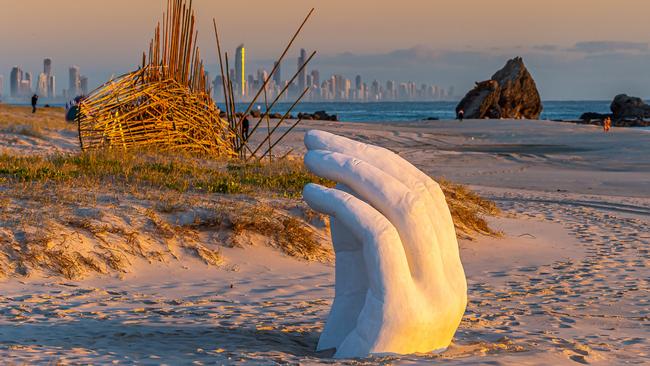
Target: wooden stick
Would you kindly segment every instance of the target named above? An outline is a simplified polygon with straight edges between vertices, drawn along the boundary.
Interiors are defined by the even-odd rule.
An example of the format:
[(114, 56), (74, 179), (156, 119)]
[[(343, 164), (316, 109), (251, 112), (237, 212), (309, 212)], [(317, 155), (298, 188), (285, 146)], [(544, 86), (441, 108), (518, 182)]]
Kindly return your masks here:
[[(267, 113), (266, 122), (267, 120), (267, 136), (269, 144), (269, 163), (272, 163), (272, 159), (271, 148), (272, 150), (271, 141), (270, 122), (270, 118)], [(265, 88), (264, 90), (264, 94), (265, 110), (268, 111), (268, 107), (267, 92)]]
[[(255, 132), (258, 127), (263, 119), (267, 116), (280, 98), (286, 91), (288, 88), (298, 76), (300, 73), (307, 65), (313, 58), (316, 54), (316, 51), (314, 51), (301, 67), (297, 71), (290, 80), (276, 97), (268, 109), (265, 113), (256, 124), (254, 128), (252, 129), (251, 134)], [(248, 141), (246, 140), (243, 142), (245, 143)]]
[[(288, 52), (293, 43), (298, 36), (309, 19), (315, 10), (316, 9), (312, 8), (301, 24), (297, 31), (296, 31), (281, 55), (278, 59), (273, 68), (269, 76), (246, 109), (246, 111), (242, 117), (249, 113), (252, 107), (259, 97), (263, 89), (265, 89), (268, 82), (272, 77), (275, 73), (279, 67), (281, 62)], [(237, 123), (240, 124), (243, 118)]]
[[(271, 149), (284, 139), (288, 133), (296, 127), (302, 120), (302, 118), (299, 118), (284, 134), (274, 142), (264, 154), (259, 158), (258, 157), (258, 161), (264, 158), (264, 156), (268, 153), (270, 153)], [(270, 144), (270, 139), (269, 142)]]
[[(294, 107), (298, 104), (305, 95), (309, 89), (310, 88), (305, 88), (305, 89), (300, 96), (293, 104), (285, 114), (278, 122), (274, 128), (272, 129), (271, 134), (271, 136), (276, 129), (277, 129), (290, 113)], [(251, 157), (251, 158), (256, 156), (255, 155), (263, 145), (266, 141), (266, 139), (260, 143), (258, 147), (252, 152)], [(246, 161), (249, 159), (245, 159)]]

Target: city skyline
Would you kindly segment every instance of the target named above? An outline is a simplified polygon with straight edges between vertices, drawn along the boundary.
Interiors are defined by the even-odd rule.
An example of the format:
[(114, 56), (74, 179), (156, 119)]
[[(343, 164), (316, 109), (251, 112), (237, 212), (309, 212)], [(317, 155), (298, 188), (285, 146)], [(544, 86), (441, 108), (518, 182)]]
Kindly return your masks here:
[[(263, 6), (251, 1), (223, 4), (204, 2), (197, 4), (198, 41), (211, 75), (217, 75), (217, 60), (211, 23), (214, 16), (223, 32), (223, 49), (234, 50), (239, 43), (247, 44), (246, 58), (252, 60), (247, 66), (253, 70), (263, 66), (268, 69), (297, 24), (312, 6), (316, 7), (315, 14), (296, 44), (296, 48), (315, 49), (319, 52), (312, 65), (325, 75), (336, 74), (349, 75), (364, 74), (366, 79), (389, 80), (408, 80), (452, 86), (460, 93), (470, 89), (475, 81), (485, 79), (512, 57), (522, 55), (538, 84), (541, 94), (548, 100), (585, 99), (608, 99), (611, 95), (624, 92), (645, 97), (650, 96), (650, 74), (645, 70), (650, 61), (650, 37), (645, 28), (644, 16), (650, 8), (650, 4), (624, 0), (616, 4), (602, 0), (584, 0), (533, 2), (506, 0), (461, 4), (448, 0), (436, 2), (411, 0), (403, 4), (369, 2), (364, 0), (352, 3), (334, 0), (328, 2), (279, 0), (277, 4)], [(164, 5), (160, 0), (145, 0), (134, 3), (118, 0), (108, 3), (95, 3), (80, 8), (71, 0), (61, 0), (56, 6), (44, 6), (36, 0), (26, 0), (11, 4), (14, 13), (29, 14), (31, 21), (53, 31), (42, 33), (24, 28), (24, 20), (7, 12), (0, 13), (0, 43), (3, 47), (0, 69), (5, 74), (15, 65), (21, 64), (25, 70), (39, 70), (42, 57), (49, 55), (61, 65), (82, 64), (93, 88), (114, 75), (120, 75), (138, 66), (132, 55), (142, 52)], [(219, 14), (244, 14), (249, 7), (265, 12), (265, 22), (249, 22), (243, 27), (239, 24), (243, 17), (224, 17)], [(593, 19), (604, 19), (614, 12), (626, 21), (626, 27), (593, 27)], [(295, 65), (285, 64), (283, 72), (288, 74)], [(99, 38), (103, 47), (94, 46)], [(112, 29), (109, 37), (105, 33), (105, 29)], [(121, 27), (113, 27), (116, 20)], [(66, 71), (56, 70), (57, 75)]]
[(5, 93), (4, 75), (0, 73), (0, 98), (17, 102), (29, 100), (33, 94), (38, 95), (42, 100), (57, 101), (68, 101), (80, 95), (85, 95), (90, 91), (88, 77), (81, 74), (79, 66), (73, 65), (68, 68), (69, 78), (69, 85), (67, 89), (61, 89), (59, 94), (56, 88), (56, 75), (53, 71), (53, 58), (47, 57), (42, 59), (43, 71), (39, 73), (36, 79), (33, 78), (34, 73), (24, 70), (20, 64), (12, 67), (9, 76), (9, 92)]
[[(293, 84), (287, 86), (288, 80), (282, 78), (282, 64), (271, 77), (267, 68), (258, 68), (255, 74), (246, 74), (247, 67), (246, 50), (244, 44), (240, 44), (235, 51), (236, 58), (234, 68), (228, 70), (229, 75), (240, 101), (248, 101), (251, 97), (250, 93), (259, 89), (267, 78), (270, 78), (268, 88), (270, 98), (274, 98), (286, 85), (288, 91), (279, 99), (285, 101), (299, 96), (308, 85), (310, 89), (303, 101), (353, 101), (357, 102), (378, 101), (425, 101), (450, 100), (456, 97), (453, 92), (455, 86), (443, 87), (438, 85), (401, 80), (373, 80), (366, 84), (364, 77), (359, 74), (354, 76), (354, 88), (347, 75), (334, 74), (321, 82), (320, 71), (304, 66), (307, 60), (307, 51), (301, 48), (296, 59), (296, 71), (302, 68)], [(33, 84), (33, 73), (25, 71), (18, 65), (12, 68), (10, 80), (10, 94), (3, 93), (3, 75), (0, 73), (0, 97), (14, 101), (27, 101), (33, 93), (46, 100), (66, 102), (79, 95), (85, 95), (90, 91), (88, 77), (81, 75), (81, 68), (76, 65), (68, 66), (68, 88), (64, 88), (57, 92), (56, 85), (56, 75), (53, 71), (53, 59), (46, 56), (43, 60), (43, 70), (39, 75), (35, 87)], [(214, 99), (219, 101), (223, 94), (223, 87), (220, 83), (220, 73), (214, 73), (218, 75), (212, 79)]]
[[(352, 80), (341, 74), (334, 74), (321, 82), (319, 69), (310, 69), (307, 64), (307, 52), (304, 48), (299, 50), (295, 77), (294, 81), (283, 79), (281, 74), (282, 66), (281, 64), (272, 76), (266, 68), (258, 68), (255, 74), (250, 73), (246, 76), (246, 68), (245, 47), (242, 43), (236, 50), (236, 66), (228, 71), (228, 76), (236, 93), (237, 101), (243, 102), (249, 101), (258, 90), (267, 82), (267, 98), (273, 99), (280, 95), (279, 100), (286, 101), (300, 97), (305, 91), (304, 101), (337, 101), (341, 102), (398, 101), (432, 101), (451, 100), (455, 98), (453, 85), (448, 88), (424, 83), (419, 84), (413, 81), (375, 80), (365, 82), (363, 76), (358, 74), (354, 78), (354, 86)], [(213, 96), (216, 101), (223, 102), (223, 96), (224, 84), (219, 73), (213, 80)], [(273, 62), (274, 68), (278, 62)]]

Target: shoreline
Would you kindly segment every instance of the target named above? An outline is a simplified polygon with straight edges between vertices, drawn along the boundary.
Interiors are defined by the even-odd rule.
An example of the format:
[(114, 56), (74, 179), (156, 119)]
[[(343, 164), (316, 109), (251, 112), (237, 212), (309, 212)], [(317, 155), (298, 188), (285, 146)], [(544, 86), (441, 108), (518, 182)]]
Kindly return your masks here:
[[(421, 121), (433, 118), (440, 120), (455, 120), (455, 109), (457, 102), (453, 101), (426, 101), (422, 102), (303, 102), (291, 113), (295, 116), (299, 113), (313, 114), (315, 112), (324, 110), (329, 114), (337, 115), (341, 121), (354, 122), (390, 121), (397, 122), (410, 122)], [(546, 108), (542, 113), (540, 120), (546, 120), (579, 121), (579, 117), (587, 110), (595, 110), (608, 114), (610, 101), (546, 101)], [(291, 103), (287, 102), (279, 102), (271, 113), (284, 113)], [(246, 109), (249, 103), (237, 103), (237, 110), (241, 111)], [(50, 104), (54, 107), (64, 107), (64, 103)], [(20, 103), (21, 107), (29, 107), (29, 105)], [(256, 106), (265, 107), (258, 103)], [(46, 103), (40, 103), (41, 107)], [(253, 111), (258, 107), (254, 106)]]

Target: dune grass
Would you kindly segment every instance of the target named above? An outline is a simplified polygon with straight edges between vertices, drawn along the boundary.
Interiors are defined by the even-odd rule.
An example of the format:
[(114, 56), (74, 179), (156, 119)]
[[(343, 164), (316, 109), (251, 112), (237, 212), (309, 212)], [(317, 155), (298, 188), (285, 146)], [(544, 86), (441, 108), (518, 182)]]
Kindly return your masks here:
[(446, 198), (453, 219), (457, 234), (461, 238), (470, 240), (474, 239), (476, 234), (499, 237), (503, 233), (491, 229), (485, 218), (488, 216), (497, 216), (501, 213), (499, 209), (493, 201), (489, 201), (463, 185), (451, 182), (443, 178), (436, 179), (441, 187)]
[[(180, 258), (184, 252), (210, 265), (219, 265), (223, 263), (219, 247), (241, 245), (242, 239), (253, 234), (264, 235), (266, 244), (277, 248), (292, 256), (306, 260), (330, 261), (331, 249), (324, 245), (321, 234), (305, 220), (282, 206), (289, 202), (290, 209), (295, 206), (304, 185), (313, 182), (331, 186), (333, 184), (311, 174), (299, 163), (288, 160), (271, 164), (242, 164), (237, 161), (217, 161), (150, 151), (99, 151), (72, 155), (26, 156), (0, 155), (0, 188), (5, 194), (0, 206), (0, 275), (30, 275), (38, 271), (67, 278), (81, 278), (90, 273), (126, 273), (137, 258), (152, 262), (164, 262)], [(193, 220), (178, 222), (179, 215), (192, 216)], [(78, 209), (97, 211), (89, 217)], [(220, 236), (216, 242), (205, 239), (212, 236)], [(302, 203), (303, 211), (308, 210)]]
[(291, 198), (299, 198), (305, 184), (312, 182), (331, 186), (331, 183), (310, 173), (299, 163), (285, 160), (271, 164), (259, 163), (243, 164), (239, 162), (205, 160), (190, 156), (184, 156), (148, 151), (113, 151), (85, 152), (77, 155), (33, 156), (24, 157), (12, 155), (0, 155), (0, 181), (49, 183), (56, 184), (63, 184), (70, 187), (81, 186), (101, 186), (167, 189), (182, 192), (218, 193), (227, 194), (268, 194)]
[(36, 113), (32, 113), (31, 107), (19, 106), (12, 106), (0, 103), (0, 132), (19, 134), (32, 137), (42, 138), (44, 129), (71, 130), (77, 130), (76, 123), (70, 123), (65, 121), (65, 112), (63, 108), (59, 107), (39, 107)]
[[(224, 263), (219, 247), (244, 245), (257, 236), (263, 238), (264, 243), (295, 257), (306, 260), (329, 261), (333, 255), (326, 236), (327, 218), (310, 210), (300, 199), (304, 184), (316, 183), (331, 187), (335, 184), (308, 172), (301, 162), (285, 159), (271, 163), (244, 163), (234, 160), (212, 160), (197, 156), (146, 150), (136, 151), (107, 150), (82, 153), (35, 156), (0, 155), (0, 276), (29, 276), (36, 272), (73, 279), (82, 278), (91, 273), (126, 273), (137, 259), (154, 263), (178, 259), (185, 253), (213, 267)], [(464, 186), (438, 179), (450, 208), (458, 236), (471, 239), (477, 235), (500, 235), (489, 227), (485, 217), (499, 213), (495, 204), (482, 198)], [(0, 131), (39, 138), (44, 129), (71, 129), (75, 126), (64, 121), (62, 109), (40, 110), (34, 117), (27, 108), (0, 106)], [(178, 220), (182, 215), (193, 217), (189, 220)]]

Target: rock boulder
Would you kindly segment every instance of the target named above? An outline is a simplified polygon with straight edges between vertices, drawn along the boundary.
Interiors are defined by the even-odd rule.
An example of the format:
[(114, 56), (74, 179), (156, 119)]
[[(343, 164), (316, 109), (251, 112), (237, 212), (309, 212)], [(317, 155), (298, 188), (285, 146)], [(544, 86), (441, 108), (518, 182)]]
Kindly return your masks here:
[(629, 96), (625, 94), (621, 94), (616, 96), (610, 106), (610, 108), (613, 114), (613, 119), (617, 121), (628, 120), (641, 120), (645, 118), (650, 118), (650, 105), (646, 104), (641, 98)]
[(476, 83), (474, 89), (470, 90), (457, 106), (456, 111), (464, 110), (464, 118), (491, 118), (538, 119), (543, 109), (540, 96), (533, 78), (525, 66), (522, 57), (517, 57), (508, 61), (505, 66), (494, 74), (490, 80)]

